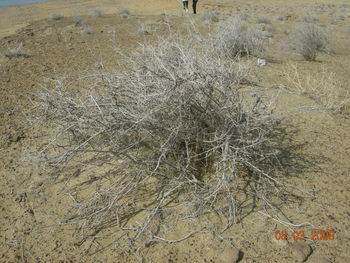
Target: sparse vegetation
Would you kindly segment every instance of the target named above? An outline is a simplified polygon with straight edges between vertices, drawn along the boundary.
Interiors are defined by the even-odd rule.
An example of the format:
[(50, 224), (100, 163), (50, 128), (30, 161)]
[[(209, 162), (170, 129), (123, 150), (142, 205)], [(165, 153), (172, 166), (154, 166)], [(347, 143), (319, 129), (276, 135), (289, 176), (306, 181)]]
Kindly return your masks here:
[(11, 59), (12, 58), (24, 57), (28, 57), (29, 56), (27, 52), (25, 51), (23, 47), (23, 43), (19, 43), (15, 48), (9, 48), (3, 52), (4, 56)]
[(326, 32), (322, 30), (322, 28), (314, 24), (303, 24), (297, 26), (294, 31), (290, 35), (288, 41), (288, 47), (291, 49), (296, 51), (303, 56), (306, 60), (311, 61), (316, 60), (316, 57), (319, 52), (323, 52), (328, 53), (331, 51), (329, 46), (330, 42), (330, 36)]

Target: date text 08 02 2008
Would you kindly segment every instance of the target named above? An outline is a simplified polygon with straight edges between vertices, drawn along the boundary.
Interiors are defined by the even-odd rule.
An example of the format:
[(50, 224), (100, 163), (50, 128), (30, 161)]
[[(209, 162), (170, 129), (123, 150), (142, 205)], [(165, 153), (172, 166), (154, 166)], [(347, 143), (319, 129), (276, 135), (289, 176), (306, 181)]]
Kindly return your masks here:
[[(287, 231), (275, 231), (275, 236), (276, 240), (305, 240), (306, 236), (304, 231), (294, 231), (290, 234), (287, 233)], [(335, 231), (331, 231), (313, 230), (315, 231), (311, 231), (310, 240), (334, 240), (335, 238)]]

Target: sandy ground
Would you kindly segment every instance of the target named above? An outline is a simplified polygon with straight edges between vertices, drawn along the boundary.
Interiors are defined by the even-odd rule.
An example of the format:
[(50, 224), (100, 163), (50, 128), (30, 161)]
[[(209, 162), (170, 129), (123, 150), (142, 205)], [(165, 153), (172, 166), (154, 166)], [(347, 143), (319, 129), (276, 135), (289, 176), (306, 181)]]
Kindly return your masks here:
[[(184, 16), (176, 0), (156, 0), (152, 1), (134, 0), (58, 0), (34, 5), (0, 8), (0, 53), (22, 42), (29, 58), (8, 59), (0, 55), (0, 262), (8, 263), (25, 262), (234, 262), (234, 247), (240, 251), (239, 262), (326, 262), (349, 263), (350, 253), (350, 190), (349, 170), (350, 136), (349, 108), (344, 108), (342, 112), (336, 114), (323, 111), (320, 102), (305, 95), (296, 95), (284, 76), (289, 64), (298, 65), (301, 71), (317, 79), (324, 70), (334, 72), (345, 90), (350, 91), (350, 27), (350, 5), (341, 0), (315, 1), (256, 0), (248, 1), (200, 1), (198, 18)], [(253, 67), (256, 80), (268, 87), (281, 87), (278, 109), (292, 127), (293, 145), (306, 145), (295, 150), (298, 154), (308, 159), (309, 163), (290, 183), (312, 192), (317, 198), (307, 198), (293, 213), (286, 209), (287, 215), (296, 225), (305, 222), (313, 224), (288, 228), (279, 222), (258, 213), (249, 214), (242, 222), (225, 233), (228, 238), (221, 242), (214, 238), (208, 233), (200, 233), (180, 243), (172, 244), (157, 244), (138, 251), (121, 252), (108, 240), (97, 240), (79, 245), (79, 237), (75, 234), (73, 226), (58, 226), (71, 202), (70, 197), (62, 193), (64, 185), (47, 183), (44, 170), (29, 161), (30, 152), (39, 145), (43, 132), (26, 124), (26, 114), (30, 106), (29, 99), (45, 82), (47, 78), (73, 80), (85, 73), (96, 70), (96, 62), (102, 62), (107, 69), (113, 69), (121, 58), (113, 49), (114, 40), (124, 52), (132, 51), (141, 40), (153, 40), (166, 33), (170, 25), (173, 30), (183, 30), (190, 20), (204, 30), (209, 30), (216, 25), (204, 26), (200, 15), (211, 10), (217, 10), (220, 21), (235, 15), (247, 14), (250, 22), (254, 25), (256, 17), (263, 14), (271, 19), (272, 25), (265, 25), (265, 30), (273, 34), (268, 51), (264, 55), (268, 62), (266, 67)], [(334, 33), (336, 38), (331, 55), (320, 55), (317, 62), (304, 62), (300, 56), (282, 50), (280, 45), (299, 16), (307, 13), (321, 18), (319, 23)], [(314, 240), (277, 242), (274, 236), (276, 230), (302, 230), (309, 235), (315, 230), (332, 230), (336, 232), (335, 240)], [(83, 33), (74, 25), (75, 17), (81, 17), (90, 27), (90, 34)], [(276, 88), (247, 87), (247, 92), (276, 92)], [(131, 10), (132, 15), (126, 19), (115, 14), (125, 8)], [(101, 10), (105, 17), (99, 18), (91, 16), (94, 9)], [(48, 18), (54, 13), (62, 14), (65, 18), (56, 21)], [(151, 34), (147, 36), (139, 33), (143, 24)], [(278, 14), (287, 17), (284, 21), (275, 20)]]

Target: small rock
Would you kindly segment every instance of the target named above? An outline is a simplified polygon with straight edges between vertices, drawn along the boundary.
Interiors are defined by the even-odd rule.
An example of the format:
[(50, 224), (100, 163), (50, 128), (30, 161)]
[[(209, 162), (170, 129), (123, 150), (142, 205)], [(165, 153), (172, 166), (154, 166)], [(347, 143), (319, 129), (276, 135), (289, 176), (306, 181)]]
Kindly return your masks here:
[(225, 263), (237, 263), (240, 259), (240, 251), (238, 249), (229, 247), (223, 250), (219, 257), (220, 259), (219, 263), (220, 262)]
[(295, 243), (291, 243), (290, 247), (295, 258), (298, 262), (305, 262), (312, 253), (312, 249), (308, 244), (301, 242), (293, 242)]
[(262, 67), (262, 66), (266, 66), (267, 64), (266, 59), (260, 58), (257, 59), (257, 64)]

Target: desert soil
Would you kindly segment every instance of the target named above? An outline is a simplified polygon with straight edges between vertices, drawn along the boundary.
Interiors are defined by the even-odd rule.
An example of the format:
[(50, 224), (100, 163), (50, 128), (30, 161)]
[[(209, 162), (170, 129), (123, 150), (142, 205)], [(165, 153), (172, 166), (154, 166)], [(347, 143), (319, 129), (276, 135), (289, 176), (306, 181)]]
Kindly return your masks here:
[[(344, 263), (350, 261), (350, 183), (349, 176), (350, 130), (349, 107), (345, 105), (340, 112), (328, 112), (320, 101), (309, 95), (297, 93), (285, 78), (291, 64), (299, 67), (301, 73), (317, 79), (324, 71), (336, 74), (336, 80), (346, 91), (350, 92), (350, 4), (343, 0), (275, 0), (199, 1), (198, 16), (183, 14), (179, 2), (175, 0), (156, 0), (152, 1), (136, 0), (57, 0), (33, 5), (0, 8), (0, 53), (21, 43), (29, 56), (25, 58), (8, 58), (0, 55), (0, 262), (8, 263), (23, 262), (235, 262), (329, 262)], [(45, 132), (28, 124), (27, 115), (31, 106), (30, 99), (50, 79), (60, 79), (69, 82), (96, 70), (102, 62), (107, 71), (118, 67), (121, 57), (115, 50), (116, 45), (124, 52), (131, 52), (141, 41), (154, 41), (171, 30), (184, 32), (190, 21), (204, 31), (212, 30), (218, 23), (204, 24), (202, 18), (208, 11), (218, 11), (216, 15), (221, 22), (232, 16), (246, 14), (248, 23), (254, 24), (257, 16), (267, 16), (273, 23), (262, 26), (265, 31), (273, 34), (267, 51), (263, 54), (267, 61), (265, 67), (252, 66), (255, 80), (265, 87), (246, 87), (247, 92), (262, 93), (268, 92), (279, 93), (278, 110), (292, 127), (293, 139), (292, 145), (297, 145), (296, 154), (307, 159), (307, 163), (289, 183), (310, 193), (298, 207), (286, 208), (286, 213), (295, 226), (287, 226), (261, 213), (252, 213), (225, 233), (225, 239), (221, 241), (205, 231), (181, 242), (173, 244), (158, 244), (135, 251), (121, 251), (108, 240), (98, 239), (81, 245), (72, 225), (59, 226), (71, 202), (71, 197), (64, 193), (64, 184), (50, 184), (45, 177), (45, 171), (32, 161), (30, 153), (39, 145)], [(297, 22), (297, 18), (305, 14), (316, 16), (320, 19), (318, 23), (334, 35), (332, 54), (321, 54), (315, 62), (305, 62), (301, 56), (281, 48), (287, 34)], [(309, 237), (312, 230), (333, 230), (336, 234), (335, 240), (277, 241), (274, 236), (276, 230), (303, 230)], [(89, 27), (89, 32), (82, 32), (81, 28), (75, 26), (76, 17), (81, 17)], [(131, 15), (125, 18), (115, 14), (125, 8), (131, 10)], [(49, 18), (54, 12), (65, 17), (56, 21)], [(94, 9), (101, 10), (103, 17), (92, 16)], [(84, 88), (83, 82), (78, 82), (75, 87)], [(277, 15), (283, 16), (285, 20), (276, 20)]]

